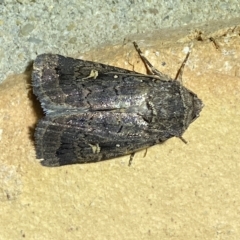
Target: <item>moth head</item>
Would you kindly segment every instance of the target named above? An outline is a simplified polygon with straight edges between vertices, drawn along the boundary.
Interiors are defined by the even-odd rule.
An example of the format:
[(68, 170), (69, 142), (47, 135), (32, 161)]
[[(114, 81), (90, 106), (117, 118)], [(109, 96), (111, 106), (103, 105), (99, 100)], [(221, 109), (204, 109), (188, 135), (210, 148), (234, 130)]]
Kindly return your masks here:
[(202, 101), (197, 97), (198, 96), (194, 94), (193, 99), (193, 108), (192, 117), (192, 121), (193, 121), (197, 118), (198, 118), (202, 109), (204, 105)]
[(186, 89), (185, 93), (182, 95), (184, 99), (185, 114), (185, 118), (184, 120), (185, 124), (185, 129), (195, 120), (198, 118), (203, 107), (204, 106), (202, 101), (198, 98), (196, 94)]

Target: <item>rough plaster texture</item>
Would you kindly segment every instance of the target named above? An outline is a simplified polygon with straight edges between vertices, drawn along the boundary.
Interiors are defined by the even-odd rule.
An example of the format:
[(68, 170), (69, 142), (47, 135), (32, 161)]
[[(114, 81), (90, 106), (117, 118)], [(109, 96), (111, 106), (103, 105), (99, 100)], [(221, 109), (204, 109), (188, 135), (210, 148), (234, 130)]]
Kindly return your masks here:
[(29, 61), (34, 60), (38, 54), (49, 52), (65, 55), (71, 55), (75, 53), (82, 53), (100, 45), (111, 45), (117, 42), (122, 42), (124, 37), (130, 34), (143, 33), (146, 35), (151, 31), (164, 28), (185, 26), (187, 24), (195, 24), (223, 19), (227, 21), (232, 18), (239, 17), (240, 8), (240, 4), (239, 0), (217, 0), (213, 1), (203, 0), (199, 1), (187, 0), (169, 0), (165, 1), (153, 0), (111, 0), (94, 1), (82, 0), (63, 0), (59, 1), (55, 0), (0, 0), (0, 83), (10, 74), (15, 74), (23, 72)]
[[(191, 42), (195, 43), (183, 76), (183, 84), (196, 93), (203, 101), (205, 105), (200, 117), (189, 128), (183, 136), (189, 143), (185, 145), (181, 140), (172, 138), (163, 144), (149, 148), (144, 158), (144, 150), (136, 154), (132, 166), (128, 167), (129, 156), (94, 164), (74, 165), (56, 168), (47, 168), (40, 165), (35, 158), (34, 143), (32, 137), (34, 126), (42, 115), (40, 105), (31, 93), (30, 72), (11, 77), (0, 86), (0, 208), (0, 239), (161, 239), (239, 239), (240, 233), (240, 163), (240, 60), (239, 27), (219, 27), (209, 24), (210, 28), (202, 27), (202, 33), (188, 29), (171, 32), (168, 38), (155, 37), (156, 41), (142, 41), (139, 36), (138, 43), (149, 60), (161, 71), (174, 77), (185, 56), (185, 48)], [(130, 42), (123, 46), (110, 46), (95, 52), (88, 52), (83, 59), (95, 60), (113, 65), (144, 72), (145, 70)], [(219, 48), (208, 38), (213, 35)]]

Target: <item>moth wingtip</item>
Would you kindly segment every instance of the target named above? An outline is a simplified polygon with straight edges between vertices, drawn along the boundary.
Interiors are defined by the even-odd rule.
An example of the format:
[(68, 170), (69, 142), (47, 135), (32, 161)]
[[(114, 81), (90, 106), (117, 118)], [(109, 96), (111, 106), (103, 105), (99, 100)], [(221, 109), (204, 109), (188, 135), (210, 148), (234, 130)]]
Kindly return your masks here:
[(59, 162), (58, 161), (54, 159), (55, 160), (51, 160), (41, 159), (40, 162), (42, 166), (49, 167), (56, 167), (60, 166)]

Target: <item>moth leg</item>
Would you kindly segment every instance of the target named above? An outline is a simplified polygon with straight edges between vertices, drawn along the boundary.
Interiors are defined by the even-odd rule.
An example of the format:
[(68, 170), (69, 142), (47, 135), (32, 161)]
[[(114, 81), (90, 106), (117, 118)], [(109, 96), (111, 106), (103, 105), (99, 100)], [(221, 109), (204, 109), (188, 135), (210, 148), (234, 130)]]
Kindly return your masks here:
[(147, 149), (146, 147), (145, 152), (143, 157), (146, 157), (148, 148)]
[(149, 71), (150, 72), (154, 75), (156, 75), (165, 80), (170, 80), (171, 78), (169, 76), (162, 73), (155, 68), (147, 59), (143, 54), (139, 47), (138, 46), (136, 42), (133, 42), (135, 48), (144, 64)]
[(212, 42), (213, 42), (214, 45), (217, 50), (221, 47), (219, 45), (212, 36), (211, 38), (210, 36), (209, 40)]
[(191, 52), (192, 44), (189, 48), (188, 52), (184, 60), (181, 65), (181, 66), (178, 71), (176, 75), (174, 80), (178, 80), (178, 81), (182, 82), (182, 77), (184, 68)]
[[(132, 163), (135, 153), (131, 153), (130, 156), (129, 162), (128, 166), (130, 167)], [(145, 152), (143, 157), (146, 157), (147, 153), (147, 151), (148, 147), (147, 149), (146, 147)], [(182, 140), (181, 136), (180, 139)], [(183, 141), (185, 141), (184, 138)]]
[(129, 162), (128, 166), (130, 167), (132, 163), (134, 155), (135, 155), (135, 153), (131, 153), (130, 156)]

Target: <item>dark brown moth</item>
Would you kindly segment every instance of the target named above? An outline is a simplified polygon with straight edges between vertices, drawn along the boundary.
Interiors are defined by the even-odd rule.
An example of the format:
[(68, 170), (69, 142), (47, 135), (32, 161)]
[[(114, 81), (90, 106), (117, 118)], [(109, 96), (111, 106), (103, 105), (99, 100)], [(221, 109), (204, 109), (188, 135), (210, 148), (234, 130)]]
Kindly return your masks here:
[(136, 43), (133, 44), (146, 65), (153, 75), (147, 75), (99, 63), (66, 57), (54, 54), (43, 54), (38, 56), (34, 63), (32, 76), (33, 90), (46, 114), (46, 116), (38, 122), (35, 133), (37, 159), (41, 159), (41, 163), (46, 166), (59, 166), (69, 164), (97, 162), (136, 152), (162, 142), (172, 137), (181, 137), (190, 124), (198, 117), (203, 105), (197, 95), (183, 86), (180, 81), (175, 81), (181, 78), (183, 68), (190, 53), (186, 57), (175, 80), (155, 69), (143, 55)]

